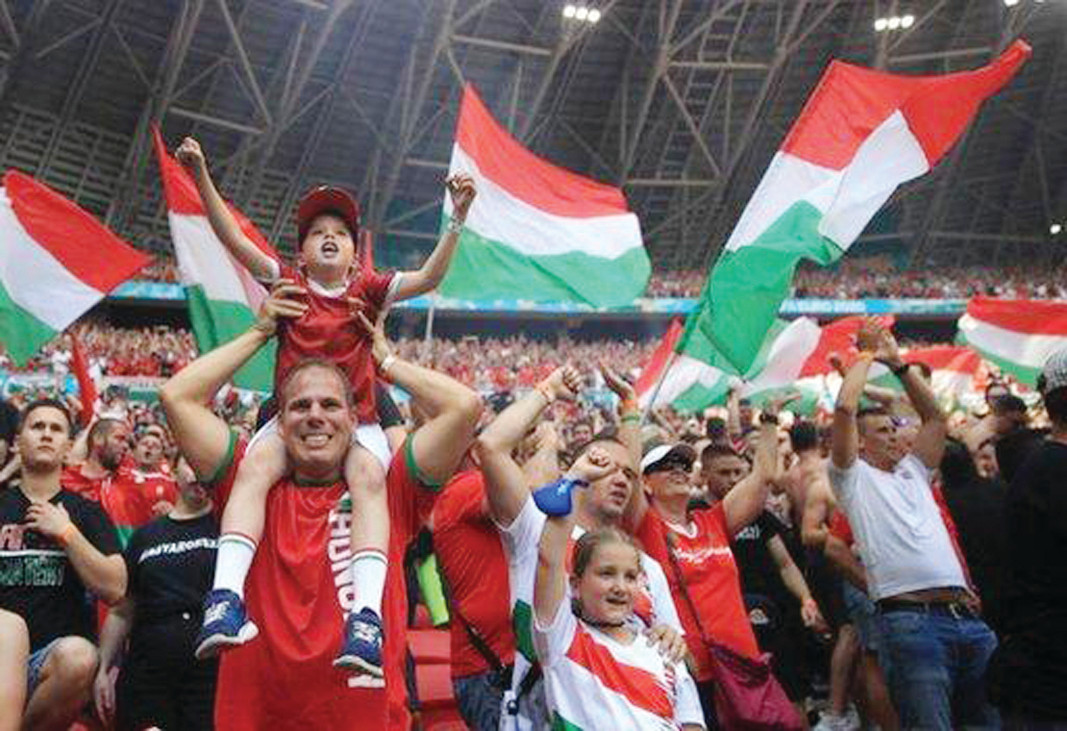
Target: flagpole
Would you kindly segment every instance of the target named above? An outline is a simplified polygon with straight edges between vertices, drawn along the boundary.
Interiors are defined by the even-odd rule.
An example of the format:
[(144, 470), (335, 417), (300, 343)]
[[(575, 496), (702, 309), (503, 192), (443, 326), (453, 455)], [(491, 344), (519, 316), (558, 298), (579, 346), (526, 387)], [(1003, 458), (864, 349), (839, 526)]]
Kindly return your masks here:
[(672, 350), (669, 358), (659, 376), (643, 412), (641, 421), (642, 425), (648, 423), (651, 412), (666, 377), (671, 367), (677, 356), (677, 350)]
[(424, 353), (428, 355), (430, 351), (433, 334), (433, 328), (436, 305), (439, 296), (436, 289), (430, 294), (430, 306), (427, 315), (424, 337)]

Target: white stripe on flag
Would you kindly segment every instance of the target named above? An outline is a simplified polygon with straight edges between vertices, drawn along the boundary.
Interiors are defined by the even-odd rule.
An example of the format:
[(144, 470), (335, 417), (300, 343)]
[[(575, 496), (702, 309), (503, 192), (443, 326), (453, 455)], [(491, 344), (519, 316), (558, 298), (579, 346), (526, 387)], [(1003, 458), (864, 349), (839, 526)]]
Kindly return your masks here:
[(0, 257), (0, 279), (12, 301), (45, 324), (58, 331), (63, 330), (78, 316), (96, 304), (105, 294), (81, 281), (46, 249), (36, 242), (25, 229), (15, 214), (10, 200), (4, 190), (0, 189), (0, 231), (3, 235), (6, 254)]
[(210, 300), (235, 302), (248, 305), (248, 298), (237, 269), (239, 265), (234, 262), (214, 233), (206, 217), (170, 212), (169, 217), (171, 231), (183, 284), (202, 286), (206, 297)]
[[(529, 256), (546, 256), (571, 253), (579, 251), (594, 257), (613, 259), (643, 245), (637, 216), (632, 213), (584, 218), (562, 216), (547, 212), (513, 196), (481, 172), (474, 160), (458, 146), (454, 144), (449, 174), (464, 172), (474, 177), (478, 190), (478, 196), (467, 217), (466, 226), (480, 235)], [(445, 196), (444, 213), (450, 216), (452, 211), (451, 197)]]
[(964, 314), (958, 321), (958, 327), (969, 345), (996, 357), (1030, 368), (1041, 369), (1052, 354), (1062, 348), (1067, 347), (1067, 336), (1025, 333), (1007, 329), (979, 320), (968, 314)]
[(748, 394), (766, 390), (788, 386), (796, 382), (805, 363), (818, 346), (821, 335), (821, 329), (815, 321), (802, 316), (790, 323), (779, 335), (772, 344), (767, 357), (766, 365), (758, 375), (746, 384), (744, 391)]
[[(698, 384), (711, 389), (725, 376), (723, 372), (693, 357), (682, 354), (677, 354), (670, 366), (655, 397), (655, 404), (670, 404), (684, 393), (691, 387)], [(643, 407), (656, 391), (654, 387), (641, 396), (640, 402)]]

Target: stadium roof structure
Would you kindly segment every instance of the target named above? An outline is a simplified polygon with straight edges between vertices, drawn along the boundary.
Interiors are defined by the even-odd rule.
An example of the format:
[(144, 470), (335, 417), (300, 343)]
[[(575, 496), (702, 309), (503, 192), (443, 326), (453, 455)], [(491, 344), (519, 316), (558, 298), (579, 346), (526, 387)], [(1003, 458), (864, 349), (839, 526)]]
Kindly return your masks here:
[[(223, 191), (286, 249), (296, 236), (291, 213), (301, 192), (315, 183), (339, 184), (358, 193), (369, 225), (378, 232), (377, 258), (385, 266), (417, 266), (435, 238), (461, 85), (472, 81), (497, 117), (534, 152), (571, 169), (622, 186), (641, 221), (653, 263), (663, 269), (703, 267), (712, 261), (829, 59), (836, 58), (900, 73), (934, 74), (979, 67), (1021, 35), (1034, 47), (1033, 57), (1009, 86), (986, 104), (968, 135), (937, 171), (898, 192), (860, 240), (897, 243), (916, 265), (1063, 260), (1067, 237), (1050, 235), (1050, 224), (1067, 219), (1067, 0), (840, 0), (0, 0), (0, 165), (30, 172), (95, 212), (136, 245), (162, 251), (171, 246), (149, 134), (150, 122), (158, 119), (171, 146), (189, 133), (201, 139)], [(596, 8), (596, 23), (577, 7)]]

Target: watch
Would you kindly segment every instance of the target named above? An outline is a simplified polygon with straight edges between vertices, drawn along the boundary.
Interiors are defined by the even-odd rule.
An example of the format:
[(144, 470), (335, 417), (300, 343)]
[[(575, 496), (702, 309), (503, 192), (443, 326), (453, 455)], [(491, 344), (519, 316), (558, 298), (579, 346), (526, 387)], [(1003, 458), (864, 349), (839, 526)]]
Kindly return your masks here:
[(895, 367), (891, 367), (891, 371), (896, 378), (900, 378), (911, 368), (912, 364), (907, 362), (905, 362)]

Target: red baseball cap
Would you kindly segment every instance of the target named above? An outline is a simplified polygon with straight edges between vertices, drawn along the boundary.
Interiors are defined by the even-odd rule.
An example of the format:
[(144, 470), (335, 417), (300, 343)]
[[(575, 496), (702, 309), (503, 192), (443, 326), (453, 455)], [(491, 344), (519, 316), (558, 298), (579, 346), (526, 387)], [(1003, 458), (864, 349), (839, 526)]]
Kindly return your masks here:
[(337, 215), (346, 223), (354, 240), (358, 238), (360, 226), (360, 208), (355, 199), (348, 193), (342, 189), (329, 186), (317, 186), (304, 195), (297, 207), (298, 241), (302, 243), (306, 236), (308, 228), (315, 217), (325, 213)]

